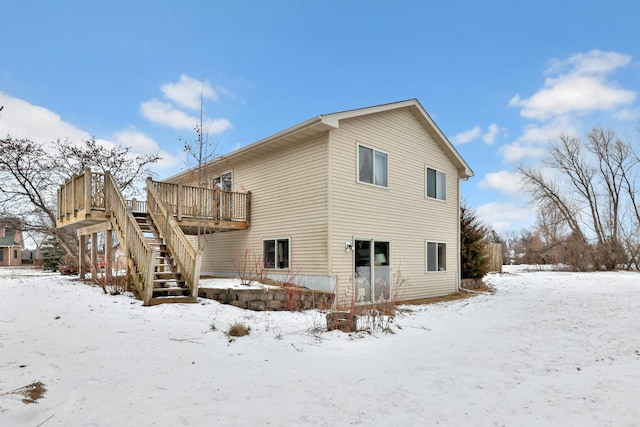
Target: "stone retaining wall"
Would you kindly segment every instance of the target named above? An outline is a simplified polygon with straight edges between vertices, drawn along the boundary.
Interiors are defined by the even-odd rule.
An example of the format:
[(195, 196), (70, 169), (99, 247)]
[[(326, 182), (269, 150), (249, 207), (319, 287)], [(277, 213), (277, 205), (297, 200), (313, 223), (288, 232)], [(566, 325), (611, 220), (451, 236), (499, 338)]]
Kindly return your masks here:
[(466, 289), (470, 289), (472, 290), (481, 288), (483, 283), (482, 279), (462, 279), (460, 285), (462, 288)]
[(320, 291), (314, 291), (306, 288), (290, 287), (284, 287), (280, 288), (258, 289), (230, 289), (208, 288), (199, 288), (198, 297), (216, 300), (222, 303), (236, 306), (241, 308), (259, 311), (269, 310), (272, 311), (297, 311), (311, 309), (330, 309), (333, 305), (335, 296), (332, 292)]

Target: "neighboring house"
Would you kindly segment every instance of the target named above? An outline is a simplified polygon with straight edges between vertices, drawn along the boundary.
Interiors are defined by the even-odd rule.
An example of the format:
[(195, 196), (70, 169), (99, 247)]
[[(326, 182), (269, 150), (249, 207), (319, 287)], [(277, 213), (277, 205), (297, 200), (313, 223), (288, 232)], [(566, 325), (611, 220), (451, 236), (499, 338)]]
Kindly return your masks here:
[[(201, 275), (228, 276), (237, 275), (239, 262), (247, 257), (272, 278), (291, 281), (316, 289), (335, 291), (339, 305), (390, 298), (402, 301), (448, 294), (455, 291), (459, 284), (459, 218), (460, 180), (473, 176), (473, 172), (416, 99), (319, 116), (228, 154), (206, 165), (206, 173), (211, 186), (239, 192), (251, 191), (251, 209), (249, 229), (209, 234), (204, 239)], [(195, 168), (166, 180), (175, 184), (194, 185)]]
[(22, 254), (21, 256), (23, 264), (32, 264), (40, 267), (41, 261), (41, 256), (40, 249), (31, 249), (27, 248), (22, 250)]
[(15, 227), (16, 219), (0, 219), (0, 266), (17, 266), (22, 264), (22, 252), (24, 245), (22, 231)]

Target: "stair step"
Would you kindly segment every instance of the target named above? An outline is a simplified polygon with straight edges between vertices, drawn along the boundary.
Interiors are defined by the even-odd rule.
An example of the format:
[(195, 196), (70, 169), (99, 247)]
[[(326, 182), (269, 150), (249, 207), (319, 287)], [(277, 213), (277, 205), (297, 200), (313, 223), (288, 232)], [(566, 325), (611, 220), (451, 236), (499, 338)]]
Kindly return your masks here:
[(191, 290), (187, 287), (169, 287), (165, 288), (154, 288), (153, 293), (155, 295), (159, 294), (168, 296), (169, 295), (179, 296), (182, 295), (190, 295)]
[(171, 260), (164, 257), (156, 257), (156, 261), (160, 261), (155, 263), (156, 267), (163, 267), (165, 272), (167, 267), (175, 267), (175, 263)]
[(144, 237), (147, 243), (155, 251), (155, 265), (152, 284), (153, 288), (152, 292), (153, 296), (148, 304), (155, 305), (165, 303), (193, 303), (197, 302), (197, 298), (191, 296), (191, 291), (174, 260), (163, 239), (159, 237), (159, 232), (152, 219), (147, 215), (135, 215), (136, 222)]
[(170, 277), (160, 278), (156, 277), (153, 281), (154, 285), (163, 284), (184, 283), (185, 281), (186, 280), (180, 278)]
[(155, 290), (178, 288), (188, 289), (188, 286), (185, 281), (181, 280), (183, 281), (154, 281), (153, 284), (153, 289)]
[(197, 303), (197, 297), (185, 296), (171, 296), (169, 297), (155, 297), (150, 300), (149, 305), (156, 305), (166, 303)]
[(178, 273), (174, 271), (154, 271), (153, 275), (154, 275), (156, 279), (160, 280), (175, 279), (182, 279), (182, 274)]

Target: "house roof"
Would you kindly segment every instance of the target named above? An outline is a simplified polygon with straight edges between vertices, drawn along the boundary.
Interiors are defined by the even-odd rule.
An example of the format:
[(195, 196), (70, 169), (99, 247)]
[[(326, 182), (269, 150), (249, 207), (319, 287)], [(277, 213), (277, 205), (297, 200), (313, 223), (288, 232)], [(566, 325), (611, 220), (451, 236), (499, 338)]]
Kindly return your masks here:
[[(453, 145), (442, 132), (416, 98), (408, 100), (368, 107), (321, 115), (315, 117), (258, 141), (241, 148), (208, 163), (207, 167), (219, 165), (223, 161), (259, 156), (284, 146), (320, 135), (333, 129), (339, 128), (341, 120), (398, 109), (408, 108), (427, 131), (432, 138), (449, 157), (458, 169), (460, 178), (468, 178), (474, 175), (473, 171), (460, 155)], [(168, 181), (181, 178), (190, 171), (186, 170), (168, 179)]]
[(15, 241), (16, 237), (17, 230), (10, 228), (5, 228), (4, 236), (0, 237), (0, 247), (6, 247), (21, 246), (21, 243)]

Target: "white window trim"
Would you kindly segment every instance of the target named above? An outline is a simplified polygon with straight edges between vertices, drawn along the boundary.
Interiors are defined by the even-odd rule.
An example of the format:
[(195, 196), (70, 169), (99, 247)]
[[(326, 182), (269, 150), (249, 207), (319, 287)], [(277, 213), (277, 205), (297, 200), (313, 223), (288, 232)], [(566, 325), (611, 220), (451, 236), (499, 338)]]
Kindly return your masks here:
[[(263, 268), (270, 271), (275, 270), (286, 271), (291, 269), (291, 254), (292, 250), (291, 241), (291, 237), (281, 237), (279, 238), (267, 238), (262, 240), (262, 249), (263, 255), (261, 264)], [(281, 241), (286, 239), (288, 242), (288, 249), (287, 266), (289, 267), (284, 268), (280, 268), (275, 266), (271, 267), (264, 267), (264, 243), (267, 241), (276, 241), (276, 253), (274, 254), (277, 258), (277, 241)]]
[[(356, 241), (369, 241), (372, 246), (377, 242), (384, 242), (389, 244), (389, 258), (387, 262), (389, 269), (389, 278), (390, 292), (396, 292), (394, 280), (393, 261), (393, 247), (394, 249), (393, 239), (387, 238), (378, 238), (364, 237), (352, 236), (353, 247), (352, 254), (352, 274), (355, 274), (356, 254), (355, 245)], [(355, 288), (356, 285), (354, 280), (352, 280), (352, 288), (348, 288), (353, 291), (355, 296), (357, 297), (357, 291)], [(357, 305), (370, 304), (375, 301), (371, 300), (367, 301), (356, 302)], [(372, 270), (373, 279), (375, 282), (375, 270)], [(393, 298), (391, 294), (389, 298)], [(372, 264), (371, 267), (375, 267)]]
[[(425, 166), (425, 177), (424, 181), (425, 185), (425, 189), (424, 194), (426, 199), (442, 202), (447, 202), (447, 194), (448, 192), (446, 188), (447, 184), (447, 173), (443, 171), (433, 167)], [(436, 173), (436, 197), (432, 197), (428, 196), (428, 169), (434, 170)], [(437, 179), (439, 173), (444, 174), (445, 186), (445, 195), (444, 199), (439, 198), (438, 195), (439, 182)]]
[[(389, 173), (389, 154), (382, 150), (376, 149), (365, 144), (357, 143), (356, 152), (356, 166), (357, 176), (356, 182), (359, 184), (367, 185), (379, 188), (388, 189), (390, 180)], [(373, 151), (373, 156), (372, 160), (373, 164), (373, 183), (364, 182), (360, 180), (360, 159), (359, 161), (360, 153), (360, 146)], [(375, 184), (375, 153), (378, 152), (386, 155), (387, 161), (387, 186), (379, 185)]]
[[(447, 247), (448, 243), (443, 241), (429, 240), (425, 240), (425, 246), (424, 244), (425, 252), (425, 272), (428, 274), (439, 274), (446, 273), (448, 268), (447, 263), (446, 257)], [(428, 248), (429, 243), (441, 244), (445, 244), (445, 270), (429, 270), (429, 262), (428, 255), (429, 257)], [(436, 266), (438, 265), (438, 261), (436, 258)], [(436, 251), (436, 257), (437, 255), (437, 249)]]

